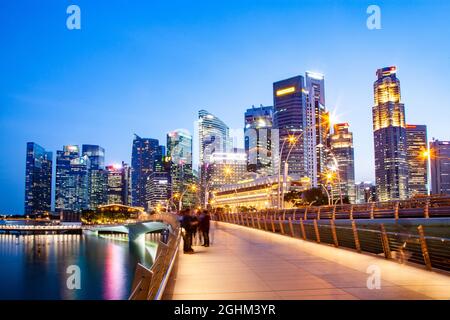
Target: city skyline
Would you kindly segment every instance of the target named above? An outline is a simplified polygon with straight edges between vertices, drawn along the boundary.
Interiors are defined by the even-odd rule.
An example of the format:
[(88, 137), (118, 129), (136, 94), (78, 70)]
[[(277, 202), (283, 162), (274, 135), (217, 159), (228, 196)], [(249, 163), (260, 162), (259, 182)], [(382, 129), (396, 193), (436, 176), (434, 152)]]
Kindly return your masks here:
[[(282, 55), (273, 50), (268, 53), (257, 54), (253, 66), (237, 71), (250, 59), (246, 55), (263, 45), (253, 42), (244, 48), (244, 57), (226, 62), (232, 71), (210, 69), (211, 61), (200, 62), (195, 59), (196, 48), (187, 57), (198, 63), (183, 70), (182, 76), (194, 75), (193, 83), (174, 100), (167, 82), (173, 72), (173, 67), (155, 72), (155, 77), (167, 84), (156, 89), (134, 69), (125, 74), (135, 79), (135, 86), (125, 86), (125, 94), (111, 93), (118, 86), (107, 79), (105, 83), (93, 85), (97, 77), (83, 69), (90, 65), (78, 50), (52, 63), (44, 58), (45, 52), (39, 51), (32, 57), (23, 54), (25, 69), (19, 68), (17, 75), (12, 76), (12, 69), (6, 65), (10, 51), (4, 53), (0, 66), (6, 76), (2, 81), (0, 96), (2, 107), (1, 145), (10, 155), (0, 162), (1, 177), (0, 186), (2, 193), (0, 212), (20, 213), (23, 206), (25, 143), (32, 141), (55, 153), (61, 146), (78, 142), (97, 144), (106, 149), (108, 163), (131, 162), (131, 140), (134, 133), (164, 141), (166, 133), (176, 128), (185, 128), (194, 131), (195, 113), (203, 107), (220, 118), (230, 127), (242, 129), (243, 112), (253, 104), (271, 105), (271, 87), (273, 82), (311, 70), (322, 72), (326, 78), (327, 109), (336, 109), (341, 121), (349, 122), (354, 134), (356, 181), (367, 180), (374, 181), (372, 132), (370, 122), (372, 103), (372, 86), (375, 69), (396, 64), (402, 83), (402, 100), (405, 104), (407, 123), (422, 123), (428, 126), (428, 139), (448, 140), (448, 131), (443, 124), (448, 117), (448, 98), (444, 89), (449, 83), (443, 75), (448, 74), (449, 64), (445, 57), (446, 44), (439, 43), (440, 39), (431, 33), (432, 27), (441, 27), (441, 37), (448, 33), (439, 12), (433, 12), (433, 24), (420, 27), (426, 43), (436, 45), (434, 52), (416, 52), (412, 45), (389, 35), (394, 25), (400, 28), (399, 32), (407, 39), (406, 29), (391, 21), (401, 8), (383, 3), (383, 30), (371, 31), (364, 28), (366, 4), (335, 8), (334, 20), (341, 27), (335, 31), (345, 33), (345, 27), (356, 27), (356, 39), (362, 43), (353, 45), (357, 49), (381, 39), (398, 46), (387, 54), (380, 51), (374, 56), (363, 50), (364, 59), (356, 59), (355, 66), (347, 65), (355, 55), (342, 51), (341, 45), (334, 43), (342, 61), (333, 67), (333, 57), (323, 52), (325, 46), (318, 44), (315, 58), (296, 47), (276, 42), (289, 53)], [(66, 34), (67, 30), (50, 32), (55, 39), (67, 37), (65, 46), (72, 40), (79, 46), (101, 31), (98, 20), (92, 27), (86, 17), (85, 26), (78, 35)], [(302, 15), (293, 4), (273, 11), (274, 19), (289, 12), (289, 25), (298, 28), (301, 24), (293, 22), (294, 18)], [(416, 81), (417, 73), (432, 80), (437, 94), (432, 96), (424, 92), (422, 82)], [(140, 44), (152, 33), (145, 29), (139, 42), (139, 27), (146, 26), (145, 21), (139, 19), (139, 25), (132, 29)], [(68, 80), (56, 68), (73, 66), (75, 80)], [(49, 73), (39, 67), (26, 70), (26, 66), (42, 58)], [(25, 39), (30, 25), (26, 24), (17, 33), (18, 39)], [(81, 93), (76, 82), (93, 76), (90, 86), (83, 85)], [(230, 29), (231, 35), (225, 39), (223, 45), (230, 46), (237, 29)], [(117, 55), (97, 49), (97, 59)], [(254, 73), (256, 67), (271, 63), (267, 72)], [(124, 61), (125, 57), (120, 57), (121, 67), (110, 70), (114, 75), (127, 65)], [(209, 83), (225, 75), (218, 90)], [(94, 69), (104, 76), (108, 75), (106, 64)], [(222, 16), (214, 30), (227, 25), (226, 17)], [(243, 13), (237, 22), (246, 26), (253, 20), (246, 21)], [(115, 29), (108, 42), (111, 47), (118, 34)], [(196, 71), (202, 71), (211, 76), (211, 80), (198, 76)], [(171, 103), (175, 109), (174, 115), (163, 109)], [(15, 28), (14, 22), (2, 17), (1, 22)], [(5, 38), (13, 44), (11, 52), (21, 46), (11, 39)], [(42, 125), (37, 128), (30, 127), (31, 121), (39, 121)], [(344, 18), (351, 13), (356, 16), (347, 23)], [(359, 71), (348, 78), (347, 70)], [(324, 20), (324, 28), (330, 28), (332, 23)], [(94, 5), (82, 4), (82, 8), (87, 10)], [(246, 87), (256, 75), (259, 80)], [(225, 59), (225, 55), (215, 54), (214, 58)], [(402, 8), (402, 14), (408, 17), (408, 9)], [(262, 31), (253, 30), (253, 34), (262, 36)], [(317, 10), (307, 5), (305, 12)], [(231, 4), (224, 14), (235, 9)], [(70, 48), (65, 47), (62, 53), (70, 53)], [(172, 48), (166, 40), (165, 50)], [(64, 84), (68, 88), (57, 94)], [(82, 46), (81, 52), (93, 46)], [(127, 11), (128, 17), (138, 13)], [(167, 104), (160, 102), (170, 96)], [(424, 4), (422, 12), (430, 10)], [(89, 114), (96, 120), (85, 119)], [(57, 24), (56, 19), (51, 17), (52, 24)], [(40, 80), (43, 71), (47, 76)], [(168, 67), (165, 59), (162, 67)], [(25, 80), (17, 81), (26, 74)], [(7, 9), (18, 10), (20, 6)], [(6, 78), (13, 79), (6, 84)], [(187, 118), (192, 121), (185, 125)], [(128, 50), (132, 44), (124, 46)], [(98, 88), (100, 93), (93, 94)], [(177, 79), (173, 86), (179, 84)]]

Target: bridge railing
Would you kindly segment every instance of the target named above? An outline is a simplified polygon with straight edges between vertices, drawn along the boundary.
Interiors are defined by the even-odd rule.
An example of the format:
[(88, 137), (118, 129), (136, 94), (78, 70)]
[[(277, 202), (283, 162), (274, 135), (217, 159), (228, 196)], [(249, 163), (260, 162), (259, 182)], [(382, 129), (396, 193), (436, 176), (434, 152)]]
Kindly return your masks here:
[(137, 265), (130, 295), (129, 300), (160, 300), (163, 294), (174, 264), (176, 260), (181, 239), (181, 230), (176, 215), (168, 214), (158, 214), (156, 215), (152, 215), (151, 220), (154, 221), (161, 221), (169, 224), (172, 230), (169, 234), (167, 243), (159, 241), (154, 262), (151, 268), (148, 268), (139, 263)]
[(424, 266), (429, 270), (437, 270), (450, 271), (450, 238), (426, 236), (426, 227), (420, 225), (413, 232), (398, 232), (392, 226), (383, 224), (364, 223), (364, 220), (341, 221), (334, 219), (307, 219), (297, 216), (284, 217), (280, 214), (268, 214), (236, 213), (232, 214), (216, 213), (213, 218), (218, 221), (236, 224), (247, 227), (323, 244), (352, 249), (360, 253), (367, 253), (372, 254), (402, 263), (411, 263)]
[(314, 206), (308, 206), (297, 208), (279, 210), (273, 209), (261, 210), (253, 214), (268, 215), (274, 215), (281, 216), (285, 219), (290, 216), (293, 220), (300, 217), (305, 220), (322, 219), (356, 219), (401, 218), (417, 218), (450, 217), (450, 197), (446, 196), (431, 196), (401, 201), (379, 202), (375, 202), (360, 204), (353, 204)]

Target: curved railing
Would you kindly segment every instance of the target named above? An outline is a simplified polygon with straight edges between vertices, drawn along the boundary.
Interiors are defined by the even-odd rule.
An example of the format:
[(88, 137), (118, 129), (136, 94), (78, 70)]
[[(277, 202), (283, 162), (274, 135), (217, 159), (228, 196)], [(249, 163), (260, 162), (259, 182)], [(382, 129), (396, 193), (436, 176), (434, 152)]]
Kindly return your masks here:
[(369, 220), (353, 220), (320, 219), (304, 219), (298, 215), (288, 216), (282, 213), (274, 213), (260, 212), (258, 213), (217, 213), (213, 215), (215, 220), (280, 234), (292, 237), (355, 250), (359, 253), (363, 252), (373, 254), (402, 263), (411, 263), (423, 265), (429, 270), (437, 270), (450, 271), (450, 239), (443, 237), (425, 236), (427, 225), (420, 225), (414, 230), (406, 232), (397, 232), (392, 226), (381, 223), (374, 223)]
[(314, 219), (354, 219), (403, 218), (425, 218), (450, 217), (450, 197), (446, 196), (426, 196), (407, 200), (383, 202), (373, 202), (361, 204), (343, 204), (315, 206), (306, 206), (298, 208), (284, 209), (270, 209), (258, 211), (264, 214), (282, 214), (284, 218), (290, 217), (294, 220), (298, 217), (305, 220)]
[(132, 291), (129, 300), (160, 300), (163, 294), (177, 257), (181, 238), (181, 230), (175, 214), (156, 214), (151, 216), (150, 221), (161, 221), (171, 226), (166, 241), (159, 241), (156, 256), (153, 264), (150, 269), (139, 263), (137, 265), (132, 286)]

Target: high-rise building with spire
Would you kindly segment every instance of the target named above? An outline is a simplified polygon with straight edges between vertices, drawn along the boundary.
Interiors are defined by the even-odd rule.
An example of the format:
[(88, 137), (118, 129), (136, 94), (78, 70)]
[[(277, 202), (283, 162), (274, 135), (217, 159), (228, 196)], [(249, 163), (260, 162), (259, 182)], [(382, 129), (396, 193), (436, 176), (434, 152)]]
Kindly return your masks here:
[(401, 104), (400, 82), (396, 74), (396, 67), (386, 67), (376, 71), (377, 79), (374, 83), (374, 105), (372, 109), (373, 119), (374, 146), (375, 156), (375, 172), (377, 193), (378, 201), (401, 200), (408, 198), (408, 173), (405, 110), (402, 102)]

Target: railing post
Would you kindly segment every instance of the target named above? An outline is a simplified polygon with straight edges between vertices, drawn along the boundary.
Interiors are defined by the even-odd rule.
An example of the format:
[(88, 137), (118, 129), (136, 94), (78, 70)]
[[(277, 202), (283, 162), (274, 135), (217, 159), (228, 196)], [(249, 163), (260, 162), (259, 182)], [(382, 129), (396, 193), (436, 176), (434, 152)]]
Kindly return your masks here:
[(284, 209), (282, 216), (282, 220), (285, 221), (286, 220), (285, 217), (285, 211)]
[(314, 219), (313, 222), (316, 236), (316, 240), (319, 244), (320, 242), (320, 235), (318, 226), (317, 219)]
[(350, 217), (349, 215), (350, 220), (353, 220), (353, 203), (350, 207)]
[(307, 220), (308, 207), (306, 207), (304, 212), (304, 216), (303, 220)]
[(335, 220), (336, 212), (336, 205), (333, 206), (332, 216), (332, 220)]
[(352, 229), (355, 243), (355, 247), (358, 253), (361, 253), (361, 248), (359, 240), (358, 232), (357, 230), (356, 223), (353, 219), (352, 221), (351, 224), (352, 225)]
[(372, 202), (371, 204), (370, 215), (370, 219), (374, 219), (374, 212), (375, 202)]
[(285, 233), (283, 224), (283, 220), (282, 219), (278, 219), (280, 228), (281, 235), (282, 234), (284, 235)]
[(258, 229), (261, 229), (260, 218), (257, 214), (256, 220), (257, 218), (257, 223)]
[(320, 220), (320, 217), (321, 207), (319, 206), (317, 214), (317, 220)]
[(293, 237), (295, 237), (293, 226), (292, 220), (290, 217), (288, 218), (289, 226), (292, 238)]
[(380, 224), (381, 234), (381, 239), (384, 252), (385, 256), (386, 259), (390, 259), (392, 258), (390, 249), (389, 242), (385, 228), (384, 224)]
[(276, 233), (275, 232), (275, 229), (274, 220), (273, 216), (271, 216), (271, 220), (272, 232)]
[(305, 228), (304, 227), (303, 220), (304, 219), (300, 218), (300, 226), (302, 237), (305, 241), (307, 239), (306, 236)]
[(294, 209), (293, 215), (293, 219), (295, 222), (296, 214), (296, 209)]
[(246, 214), (246, 221), (247, 227), (250, 227), (249, 218), (248, 219), (248, 214)]
[(268, 231), (267, 222), (267, 214), (265, 214), (264, 219), (264, 227), (265, 231)]
[(422, 225), (419, 225), (418, 228), (419, 237), (421, 246), (422, 253), (426, 267), (428, 270), (432, 270), (432, 267), (430, 258), (428, 248), (425, 237), (424, 230)]
[(430, 200), (428, 199), (427, 198), (426, 203), (424, 209), (424, 218), (429, 218), (429, 210)]
[(395, 204), (394, 212), (394, 216), (395, 220), (398, 220), (399, 218), (399, 204), (398, 200)]
[(337, 235), (336, 230), (335, 222), (334, 220), (330, 220), (332, 234), (333, 240), (335, 247), (339, 247)]
[(253, 215), (251, 213), (250, 215), (253, 229), (254, 227), (255, 229), (255, 224)]

